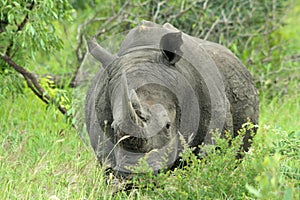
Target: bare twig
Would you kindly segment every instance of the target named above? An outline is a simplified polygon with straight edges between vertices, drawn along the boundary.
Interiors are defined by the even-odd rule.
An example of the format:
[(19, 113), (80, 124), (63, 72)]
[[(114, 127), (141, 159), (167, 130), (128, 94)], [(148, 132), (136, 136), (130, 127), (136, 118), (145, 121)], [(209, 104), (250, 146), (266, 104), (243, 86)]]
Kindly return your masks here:
[(215, 27), (220, 21), (219, 18), (217, 18), (210, 28), (205, 37), (204, 36), (204, 40), (207, 40), (210, 35), (210, 34)]
[(290, 62), (288, 61), (295, 62), (300, 62), (300, 54), (293, 54), (295, 55), (290, 55), (283, 58), (284, 63), (285, 62)]
[(160, 12), (160, 8), (164, 3), (165, 5), (165, 1), (161, 1), (163, 2), (158, 2), (157, 5), (157, 9), (153, 17), (153, 22), (156, 22), (158, 15)]

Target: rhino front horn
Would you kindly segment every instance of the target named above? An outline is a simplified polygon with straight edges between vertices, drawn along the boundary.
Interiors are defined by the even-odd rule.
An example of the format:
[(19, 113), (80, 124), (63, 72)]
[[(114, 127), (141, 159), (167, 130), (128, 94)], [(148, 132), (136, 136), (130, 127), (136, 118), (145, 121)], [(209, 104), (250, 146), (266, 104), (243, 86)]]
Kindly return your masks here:
[(138, 119), (136, 115), (135, 111), (131, 103), (130, 98), (127, 80), (125, 72), (123, 70), (121, 77), (121, 88), (122, 106), (122, 121), (127, 121), (128, 119), (132, 119), (135, 124), (138, 124)]
[(98, 44), (96, 38), (94, 37), (89, 41), (88, 42), (88, 47), (90, 52), (93, 56), (95, 58), (102, 63), (102, 64), (104, 68), (110, 64), (115, 58), (116, 60), (116, 56), (112, 54), (108, 51), (102, 47)]

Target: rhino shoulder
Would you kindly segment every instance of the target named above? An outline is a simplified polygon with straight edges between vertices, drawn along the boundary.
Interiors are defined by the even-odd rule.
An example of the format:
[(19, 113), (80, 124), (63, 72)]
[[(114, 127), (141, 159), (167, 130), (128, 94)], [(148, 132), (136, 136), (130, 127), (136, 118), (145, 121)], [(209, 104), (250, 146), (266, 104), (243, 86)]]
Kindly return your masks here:
[[(219, 44), (199, 39), (197, 39), (202, 48), (207, 52), (214, 61), (219, 70), (223, 76), (223, 80), (225, 85), (226, 95), (230, 103), (233, 121), (234, 130), (235, 134), (241, 127), (241, 125), (249, 120), (255, 124), (258, 124), (259, 107), (257, 91), (251, 74), (241, 61), (227, 48)], [(246, 141), (245, 142), (245, 150), (251, 145)], [(248, 133), (245, 140), (249, 138), (250, 138)]]

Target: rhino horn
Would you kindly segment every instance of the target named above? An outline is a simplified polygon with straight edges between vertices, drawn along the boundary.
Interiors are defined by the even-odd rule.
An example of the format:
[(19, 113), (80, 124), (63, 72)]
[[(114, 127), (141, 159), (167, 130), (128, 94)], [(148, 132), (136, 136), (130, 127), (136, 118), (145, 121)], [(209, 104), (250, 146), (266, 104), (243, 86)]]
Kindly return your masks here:
[(88, 42), (88, 47), (90, 52), (93, 56), (95, 58), (102, 63), (102, 64), (104, 68), (110, 64), (116, 57), (117, 56), (115, 56), (105, 49), (98, 44), (96, 38), (94, 37), (89, 41)]
[(121, 77), (121, 87), (122, 93), (121, 91), (122, 103), (122, 121), (125, 122), (129, 119), (131, 119), (137, 124), (138, 124), (137, 119), (138, 121), (137, 116), (133, 107), (130, 100), (129, 96), (129, 92), (127, 80), (125, 72), (123, 70)]
[(147, 122), (150, 118), (150, 113), (144, 109), (137, 94), (133, 88), (130, 92), (130, 98), (131, 104), (139, 118), (145, 122)]

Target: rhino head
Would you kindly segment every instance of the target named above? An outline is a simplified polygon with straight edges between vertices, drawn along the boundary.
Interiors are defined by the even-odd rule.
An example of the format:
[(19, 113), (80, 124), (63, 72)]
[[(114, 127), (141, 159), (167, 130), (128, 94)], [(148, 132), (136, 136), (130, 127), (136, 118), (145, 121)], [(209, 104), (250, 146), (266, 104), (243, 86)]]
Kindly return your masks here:
[[(207, 82), (221, 82), (221, 76), (206, 76), (207, 71), (213, 73), (216, 67), (208, 55), (199, 62), (195, 58), (199, 59), (199, 55), (206, 55), (204, 51), (193, 41), (189, 37), (168, 24), (162, 26), (149, 22), (143, 22), (140, 26), (130, 31), (123, 42), (117, 55), (113, 55), (107, 50), (100, 46), (95, 39), (90, 40), (89, 45), (90, 52), (96, 59), (102, 63), (102, 67), (94, 79), (86, 99), (86, 123), (91, 143), (101, 163), (106, 165), (121, 173), (132, 173), (132, 168), (138, 164), (140, 159), (144, 158), (153, 171), (171, 167), (177, 159), (180, 152), (185, 144), (195, 146), (204, 141), (209, 143), (210, 139), (207, 129), (212, 126), (218, 129), (217, 123), (222, 124), (222, 116), (223, 110), (210, 112), (215, 103), (224, 107), (224, 88), (219, 88)], [(210, 120), (213, 116), (216, 120)]]

